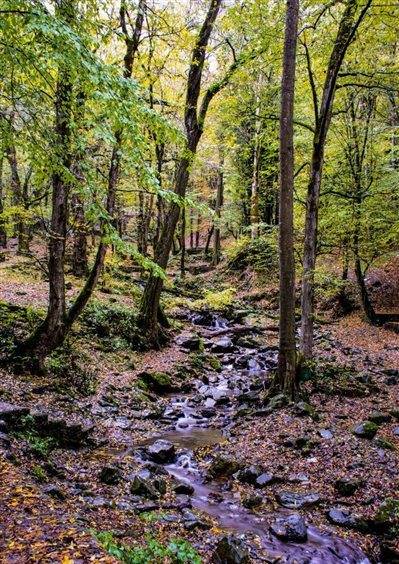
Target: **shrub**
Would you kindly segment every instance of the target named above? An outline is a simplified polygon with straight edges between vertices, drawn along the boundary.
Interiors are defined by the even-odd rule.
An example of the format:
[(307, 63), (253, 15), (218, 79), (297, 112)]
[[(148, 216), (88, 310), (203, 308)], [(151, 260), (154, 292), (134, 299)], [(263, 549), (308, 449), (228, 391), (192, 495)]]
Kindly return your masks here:
[(179, 539), (172, 539), (167, 546), (152, 538), (148, 538), (146, 546), (142, 547), (129, 547), (117, 542), (112, 532), (101, 532), (95, 534), (97, 539), (110, 555), (127, 564), (146, 564), (150, 563), (157, 564), (161, 564), (166, 561), (172, 564), (201, 564), (201, 558), (192, 546), (187, 541)]
[(107, 304), (97, 301), (92, 301), (84, 311), (81, 318), (82, 322), (90, 332), (109, 344), (111, 350), (120, 350), (124, 346), (129, 346), (134, 349), (140, 348), (142, 343), (140, 332), (137, 326), (137, 314), (130, 308), (124, 306), (113, 304)]
[(82, 395), (87, 396), (94, 393), (97, 385), (97, 377), (95, 371), (90, 369), (90, 359), (81, 351), (77, 352), (71, 348), (68, 342), (48, 357), (45, 361), (45, 369), (48, 374), (54, 377), (57, 386), (61, 391), (74, 394), (77, 390)]
[(239, 271), (243, 271), (250, 266), (256, 271), (260, 273), (273, 272), (277, 272), (278, 268), (278, 249), (277, 232), (273, 230), (268, 233), (261, 236), (255, 239), (251, 239), (247, 236), (239, 238), (227, 252), (227, 264), (229, 269)]

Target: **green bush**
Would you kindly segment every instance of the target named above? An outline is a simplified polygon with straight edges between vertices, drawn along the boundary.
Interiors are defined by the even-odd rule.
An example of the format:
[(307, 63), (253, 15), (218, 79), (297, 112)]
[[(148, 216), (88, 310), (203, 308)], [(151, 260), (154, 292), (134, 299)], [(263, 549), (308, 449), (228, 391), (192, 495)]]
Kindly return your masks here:
[(97, 301), (92, 301), (86, 308), (83, 313), (81, 319), (82, 322), (91, 334), (95, 335), (109, 345), (110, 350), (120, 350), (124, 347), (130, 347), (134, 349), (140, 348), (141, 342), (140, 332), (137, 326), (137, 313), (130, 308), (124, 306), (113, 304), (107, 304)]
[(167, 546), (152, 538), (148, 538), (146, 546), (142, 547), (129, 547), (117, 542), (112, 532), (101, 532), (95, 534), (96, 538), (109, 554), (126, 564), (161, 564), (167, 561), (173, 564), (201, 564), (201, 558), (192, 546), (187, 541), (179, 539), (172, 539)]
[(278, 268), (278, 247), (277, 232), (273, 230), (255, 239), (245, 236), (241, 237), (227, 250), (227, 265), (230, 270), (242, 271), (249, 267), (260, 273), (271, 272), (277, 272)]
[(97, 377), (95, 371), (90, 368), (90, 359), (81, 351), (76, 351), (72, 349), (68, 342), (49, 356), (45, 361), (45, 369), (48, 374), (54, 377), (57, 387), (60, 391), (74, 394), (78, 391), (80, 395), (89, 396), (95, 392), (97, 385)]

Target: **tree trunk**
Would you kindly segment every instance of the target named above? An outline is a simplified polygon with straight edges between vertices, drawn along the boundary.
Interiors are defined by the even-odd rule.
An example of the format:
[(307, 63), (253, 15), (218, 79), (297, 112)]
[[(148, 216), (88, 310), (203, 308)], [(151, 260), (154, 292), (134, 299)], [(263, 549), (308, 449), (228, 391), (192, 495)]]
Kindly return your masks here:
[(74, 218), (74, 233), (73, 240), (72, 263), (72, 272), (74, 276), (81, 278), (87, 274), (88, 267), (87, 244), (87, 235), (85, 227), (85, 218), (83, 204), (82, 200), (75, 194), (72, 199), (72, 207)]
[(304, 358), (311, 358), (313, 351), (314, 282), (314, 273), (316, 262), (316, 257), (318, 226), (318, 214), (325, 145), (331, 119), (338, 75), (348, 48), (353, 39), (358, 28), (371, 4), (371, 0), (368, 0), (355, 21), (355, 16), (358, 5), (358, 0), (348, 0), (342, 15), (331, 55), (329, 60), (319, 111), (317, 101), (317, 94), (314, 90), (314, 109), (316, 118), (310, 174), (308, 186), (305, 228), (301, 305), (302, 310), (301, 325), (301, 350)]
[(293, 122), (295, 82), (297, 33), (299, 12), (299, 0), (287, 0), (282, 82), (281, 91), (280, 140), (280, 211), (279, 234), (280, 276), (279, 297), (280, 301), (279, 336), (278, 375), (277, 383), (279, 390), (287, 394), (290, 399), (294, 399), (298, 392), (298, 384), (296, 362), (295, 324), (295, 272), (294, 249), (293, 203), (294, 183), (294, 148), (293, 139), (294, 135)]
[(218, 176), (217, 191), (216, 198), (215, 211), (216, 221), (214, 227), (213, 263), (214, 267), (218, 265), (220, 261), (221, 251), (221, 244), (220, 240), (221, 238), (220, 228), (221, 210), (223, 205), (224, 191), (224, 171), (223, 173), (224, 160), (223, 155), (220, 160), (220, 164)]
[(4, 160), (2, 155), (0, 155), (0, 248), (5, 248), (7, 245), (7, 234), (4, 221), (1, 216), (4, 211), (4, 203), (5, 195), (3, 191), (3, 166)]
[(256, 97), (256, 109), (255, 111), (256, 115), (255, 124), (254, 145), (253, 168), (251, 188), (251, 202), (250, 206), (251, 226), (251, 235), (252, 239), (259, 237), (259, 225), (260, 221), (259, 204), (259, 184), (260, 162), (260, 149), (261, 151), (260, 136), (261, 125), (260, 116), (260, 97), (259, 93)]
[(185, 276), (185, 267), (186, 245), (186, 213), (185, 208), (183, 208), (181, 214), (181, 248), (180, 265), (180, 269), (181, 277), (184, 278)]
[(198, 249), (200, 242), (200, 226), (201, 220), (199, 210), (197, 213), (197, 217), (195, 233), (195, 248)]
[[(184, 119), (187, 143), (177, 166), (174, 191), (180, 201), (185, 198), (189, 177), (190, 166), (196, 152), (203, 130), (204, 121), (209, 104), (213, 96), (219, 91), (223, 84), (219, 83), (216, 89), (211, 87), (205, 94), (198, 114), (198, 102), (200, 93), (203, 68), (205, 60), (206, 50), (213, 27), (221, 5), (221, 0), (211, 0), (208, 11), (198, 36), (192, 55), (188, 76)], [(164, 279), (151, 272), (143, 294), (139, 318), (139, 322), (144, 332), (149, 346), (159, 347), (164, 337), (158, 323), (158, 315), (160, 304), (160, 298)], [(164, 271), (167, 266), (180, 213), (180, 205), (174, 201), (170, 207), (168, 216), (163, 226), (155, 253), (155, 260)]]

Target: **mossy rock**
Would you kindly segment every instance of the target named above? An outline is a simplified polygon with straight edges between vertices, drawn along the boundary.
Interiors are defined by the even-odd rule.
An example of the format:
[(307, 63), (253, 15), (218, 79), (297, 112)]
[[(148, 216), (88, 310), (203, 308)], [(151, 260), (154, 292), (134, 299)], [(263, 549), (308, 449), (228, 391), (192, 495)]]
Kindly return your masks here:
[(380, 506), (371, 520), (370, 524), (376, 531), (393, 538), (399, 534), (399, 499), (395, 498), (387, 498)]
[(215, 356), (211, 355), (208, 355), (207, 360), (209, 365), (214, 371), (219, 372), (221, 371), (222, 367), (220, 360)]
[(366, 421), (362, 423), (361, 423), (354, 428), (353, 433), (357, 436), (363, 438), (369, 439), (373, 439), (376, 434), (378, 430), (378, 425), (370, 421)]
[(375, 439), (376, 445), (380, 448), (388, 450), (396, 450), (396, 446), (390, 441), (384, 438), (379, 437)]
[(176, 389), (173, 383), (171, 376), (165, 372), (161, 372), (155, 371), (153, 372), (143, 372), (138, 375), (137, 384), (141, 389), (148, 390), (160, 394), (170, 393)]
[(210, 476), (214, 478), (222, 476), (231, 476), (237, 472), (242, 466), (238, 461), (232, 458), (220, 455), (219, 455), (212, 460), (208, 471)]

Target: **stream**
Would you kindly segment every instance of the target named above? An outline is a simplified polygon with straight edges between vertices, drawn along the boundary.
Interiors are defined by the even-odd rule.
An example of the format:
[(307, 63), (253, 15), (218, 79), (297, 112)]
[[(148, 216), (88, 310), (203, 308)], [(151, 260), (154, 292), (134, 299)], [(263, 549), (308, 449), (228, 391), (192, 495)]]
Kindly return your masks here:
[(321, 531), (312, 525), (308, 525), (306, 542), (287, 542), (280, 540), (270, 532), (270, 524), (278, 518), (290, 515), (294, 511), (282, 508), (272, 513), (258, 514), (244, 507), (222, 481), (205, 477), (197, 465), (194, 452), (198, 447), (215, 446), (229, 439), (231, 427), (234, 423), (233, 416), (239, 406), (246, 406), (245, 398), (250, 399), (270, 384), (270, 371), (277, 366), (277, 352), (275, 347), (248, 348), (237, 343), (236, 336), (227, 332), (221, 336), (212, 337), (210, 330), (218, 333), (229, 328), (229, 322), (217, 316), (204, 319), (197, 315), (190, 318), (199, 334), (204, 334), (205, 349), (219, 358), (222, 368), (218, 373), (212, 372), (196, 382), (194, 390), (190, 393), (171, 396), (162, 419), (168, 428), (137, 445), (141, 451), (161, 438), (175, 444), (178, 454), (174, 463), (164, 465), (165, 470), (180, 482), (190, 485), (193, 489), (190, 499), (192, 507), (214, 518), (225, 531), (245, 536), (258, 536), (265, 557), (256, 557), (254, 561), (323, 564), (345, 563), (350, 564), (370, 564), (368, 558), (351, 542)]

